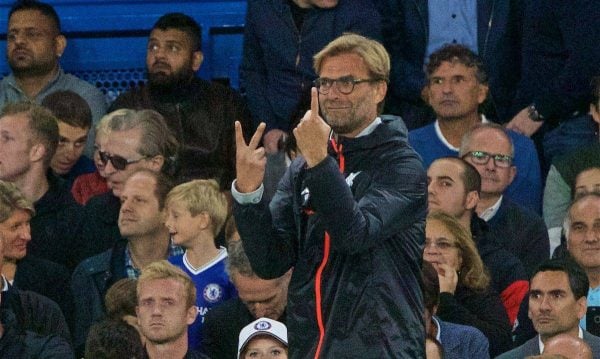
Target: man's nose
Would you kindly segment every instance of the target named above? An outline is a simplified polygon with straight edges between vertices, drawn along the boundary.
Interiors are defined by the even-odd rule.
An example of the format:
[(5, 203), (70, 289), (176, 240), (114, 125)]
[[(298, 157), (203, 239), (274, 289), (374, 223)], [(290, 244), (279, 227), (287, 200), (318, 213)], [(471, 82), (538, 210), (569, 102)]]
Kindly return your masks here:
[(104, 163), (104, 170), (107, 176), (107, 177), (117, 172), (118, 171), (113, 165), (111, 161), (106, 161), (106, 163)]
[(546, 312), (551, 310), (552, 308), (548, 296), (544, 296), (541, 301), (540, 304), (540, 310)]

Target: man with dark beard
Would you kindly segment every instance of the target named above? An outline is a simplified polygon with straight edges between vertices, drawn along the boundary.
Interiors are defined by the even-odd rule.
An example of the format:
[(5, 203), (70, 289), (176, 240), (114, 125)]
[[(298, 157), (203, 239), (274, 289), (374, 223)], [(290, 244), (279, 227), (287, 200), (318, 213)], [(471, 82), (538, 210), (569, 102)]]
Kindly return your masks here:
[[(65, 36), (60, 33), (60, 21), (56, 12), (49, 4), (33, 1), (17, 2), (10, 10), (8, 19), (7, 42), (7, 60), (12, 72), (0, 81), (0, 108), (9, 103), (31, 100), (39, 104), (48, 95), (59, 90), (69, 90), (75, 92), (85, 100), (91, 109), (94, 125), (105, 114), (106, 106), (105, 98), (101, 91), (92, 85), (72, 75), (64, 73), (59, 64), (59, 60), (65, 50), (67, 43)], [(91, 154), (92, 145), (91, 140), (87, 147), (87, 153)], [(93, 134), (89, 137), (94, 138)]]
[(122, 108), (141, 109), (152, 109), (162, 114), (173, 131), (182, 147), (180, 154), (180, 169), (178, 176), (185, 180), (200, 178), (215, 178), (223, 188), (229, 185), (235, 176), (234, 120), (249, 123), (249, 115), (239, 96), (231, 89), (221, 85), (210, 83), (195, 76), (195, 72), (199, 69), (203, 60), (201, 49), (201, 35), (199, 25), (190, 17), (180, 13), (170, 13), (161, 17), (155, 24), (149, 37), (146, 60), (148, 79), (147, 85), (134, 88), (117, 98), (111, 107), (111, 111)]

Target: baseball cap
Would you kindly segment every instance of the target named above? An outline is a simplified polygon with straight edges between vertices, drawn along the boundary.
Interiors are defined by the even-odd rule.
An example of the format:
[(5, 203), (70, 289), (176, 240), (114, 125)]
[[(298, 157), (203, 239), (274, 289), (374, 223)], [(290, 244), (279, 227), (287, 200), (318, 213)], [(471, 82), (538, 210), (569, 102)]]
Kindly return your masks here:
[(272, 337), (286, 346), (288, 345), (287, 330), (286, 326), (282, 323), (265, 317), (258, 319), (244, 327), (240, 332), (239, 336), (238, 355), (238, 359), (240, 358), (240, 354), (251, 339), (259, 335), (266, 335)]

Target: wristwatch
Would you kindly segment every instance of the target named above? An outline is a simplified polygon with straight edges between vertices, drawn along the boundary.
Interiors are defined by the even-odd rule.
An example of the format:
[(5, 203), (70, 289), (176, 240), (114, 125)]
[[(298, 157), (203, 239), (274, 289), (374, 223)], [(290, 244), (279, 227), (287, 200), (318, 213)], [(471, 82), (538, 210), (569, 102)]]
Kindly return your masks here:
[(539, 113), (535, 106), (535, 104), (532, 104), (527, 107), (528, 115), (529, 119), (536, 122), (540, 122), (544, 121), (544, 120), (543, 116)]

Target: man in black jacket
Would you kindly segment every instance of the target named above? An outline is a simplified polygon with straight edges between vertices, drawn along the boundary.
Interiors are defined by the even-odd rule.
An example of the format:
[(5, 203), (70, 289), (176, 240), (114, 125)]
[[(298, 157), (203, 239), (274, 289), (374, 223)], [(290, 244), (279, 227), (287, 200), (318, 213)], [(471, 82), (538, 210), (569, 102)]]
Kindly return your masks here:
[(234, 213), (246, 253), (256, 274), (264, 279), (280, 277), (294, 266), (288, 293), (287, 322), (290, 340), (289, 353), (291, 358), (317, 357), (328, 358), (356, 357), (407, 358), (425, 357), (424, 340), (423, 303), (419, 283), (420, 267), (424, 238), (424, 222), (427, 204), (425, 173), (418, 156), (409, 146), (400, 120), (379, 117), (389, 78), (389, 56), (381, 44), (358, 35), (348, 34), (335, 39), (315, 56), (314, 67), (319, 76), (312, 91), (311, 108), (294, 131), (301, 154), (287, 170), (270, 205), (261, 197), (265, 163), (265, 149), (257, 147), (266, 125), (261, 124), (248, 145), (244, 142), (241, 125), (236, 122), (237, 178), (231, 187), (235, 200)]
[(155, 24), (149, 37), (146, 61), (148, 76), (147, 85), (134, 88), (117, 98), (111, 106), (110, 111), (122, 108), (138, 109), (152, 109), (164, 116), (168, 125), (181, 145), (179, 176), (186, 180), (198, 178), (215, 178), (225, 189), (235, 177), (235, 154), (233, 122), (237, 120), (249, 125), (250, 121), (249, 113), (238, 95), (230, 88), (217, 84), (213, 84), (194, 76), (195, 72), (200, 68), (203, 58), (201, 50), (201, 37), (199, 25), (190, 17), (180, 13), (170, 13), (161, 17)]
[(47, 110), (38, 105), (28, 102), (19, 102), (6, 105), (0, 115), (0, 130), (2, 137), (0, 144), (0, 179), (14, 183), (29, 201), (34, 203), (35, 215), (31, 220), (31, 241), (28, 247), (29, 253), (72, 268), (76, 266), (79, 260), (76, 254), (78, 243), (78, 230), (80, 223), (80, 208), (73, 198), (65, 183), (48, 169), (59, 142), (59, 133), (56, 118)]

